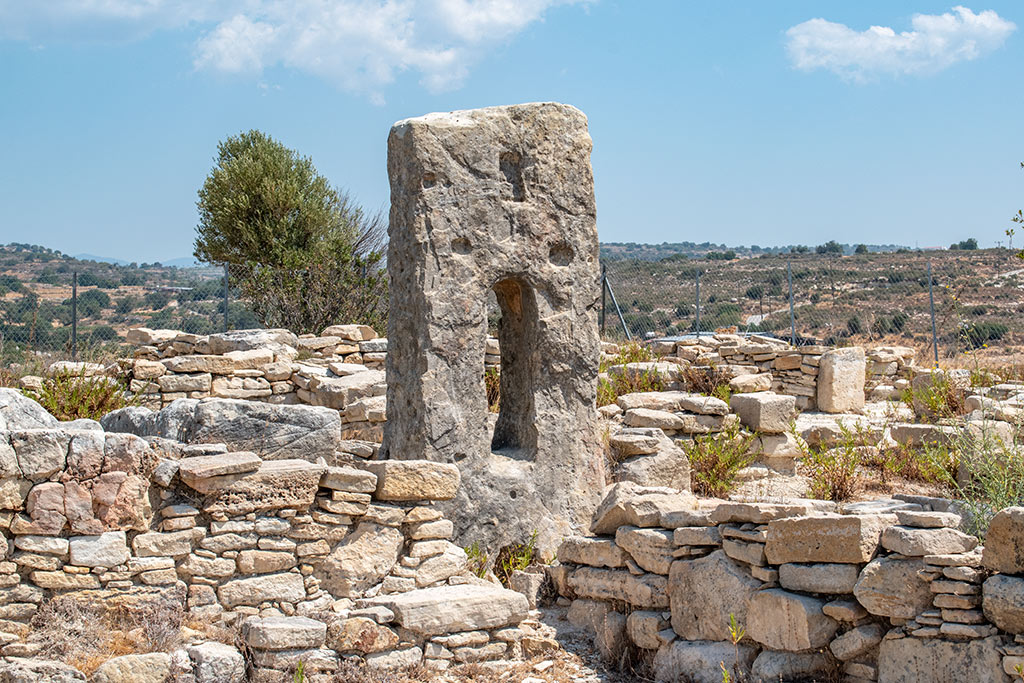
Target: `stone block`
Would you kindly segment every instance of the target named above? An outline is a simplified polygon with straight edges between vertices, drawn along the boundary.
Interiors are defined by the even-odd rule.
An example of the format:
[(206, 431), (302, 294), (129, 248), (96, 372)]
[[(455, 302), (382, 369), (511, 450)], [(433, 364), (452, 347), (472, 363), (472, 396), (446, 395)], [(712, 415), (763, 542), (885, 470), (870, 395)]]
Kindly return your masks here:
[[(746, 680), (758, 652), (758, 647), (742, 642), (736, 647), (727, 642), (676, 640), (661, 647), (655, 655), (652, 666), (655, 682), (660, 683), (676, 683), (684, 679), (689, 683), (721, 683), (723, 679), (721, 664), (725, 663), (730, 675), (730, 680)], [(681, 674), (687, 675), (686, 679), (681, 678)]]
[(370, 604), (383, 606), (394, 612), (396, 624), (422, 635), (430, 636), (483, 629), (491, 629), (518, 624), (527, 616), (528, 606), (526, 597), (517, 592), (493, 586), (464, 584), (415, 590), (395, 595), (381, 596), (368, 600)]
[(1024, 578), (1002, 575), (994, 575), (984, 581), (982, 593), (982, 607), (985, 617), (1002, 630), (1014, 634), (1024, 633)]
[(888, 550), (902, 555), (922, 557), (926, 555), (966, 553), (974, 549), (978, 544), (977, 538), (963, 533), (955, 529), (943, 527), (939, 528), (918, 528), (895, 525), (885, 529), (881, 538), (882, 545)]
[(852, 593), (859, 576), (859, 566), (852, 564), (831, 563), (803, 564), (786, 563), (779, 566), (779, 583), (784, 589), (806, 592), (828, 594), (848, 594)]
[(69, 538), (70, 558), (70, 563), (77, 566), (110, 568), (123, 564), (127, 561), (129, 555), (125, 531), (112, 531), (93, 536), (78, 536)]
[(453, 464), (420, 460), (381, 460), (362, 463), (359, 465), (377, 476), (377, 483), (375, 496), (379, 501), (449, 500), (455, 497), (460, 481), (459, 468)]
[(830, 413), (855, 413), (863, 410), (865, 399), (866, 361), (864, 351), (860, 346), (830, 350), (822, 355), (819, 364), (819, 373), (817, 379), (817, 405), (820, 411)]
[(248, 646), (263, 650), (277, 650), (318, 648), (325, 643), (327, 632), (327, 626), (324, 622), (301, 616), (253, 618), (245, 619), (242, 625), (242, 636)]
[(1024, 573), (1024, 507), (1009, 507), (998, 512), (991, 521), (986, 535), (982, 561), (985, 567), (993, 571), (1008, 574)]
[(624, 550), (617, 546), (613, 539), (574, 536), (563, 540), (557, 551), (558, 562), (566, 562), (598, 567), (616, 568), (624, 567), (628, 556)]
[(284, 601), (294, 603), (306, 599), (306, 592), (302, 576), (297, 573), (285, 573), (264, 575), (248, 578), (234, 579), (226, 582), (217, 589), (218, 599), (223, 606), (230, 609), (241, 605), (257, 606), (264, 602)]
[(664, 608), (669, 606), (666, 577), (655, 574), (634, 575), (625, 570), (583, 567), (574, 571), (567, 582), (580, 597), (604, 600), (614, 600), (626, 602), (635, 607), (642, 608)]
[(838, 629), (838, 622), (823, 613), (824, 601), (815, 598), (778, 589), (770, 589), (756, 593), (750, 601), (747, 614), (747, 634), (754, 640), (771, 649), (794, 652), (822, 648), (830, 642)]
[(217, 490), (206, 497), (203, 508), (209, 514), (239, 515), (282, 508), (308, 508), (314, 501), (321, 477), (327, 467), (302, 460), (275, 460), (262, 462), (258, 470), (239, 475), (239, 479)]
[[(729, 640), (728, 627), (731, 614), (741, 624), (746, 624), (748, 617), (748, 605), (754, 595), (762, 586), (761, 582), (742, 569), (722, 551), (718, 550), (700, 559), (676, 561), (671, 566), (667, 588), (671, 603), (672, 627), (679, 636), (688, 640)], [(714, 599), (695, 599), (695, 596), (714, 596)]]
[(968, 681), (972, 683), (1008, 683), (1009, 679), (1002, 670), (1001, 638), (996, 637), (959, 641), (905, 637), (883, 639), (879, 647), (878, 660), (878, 683), (918, 683), (922, 681), (931, 681), (935, 683), (956, 683)]
[(782, 433), (789, 429), (790, 422), (796, 412), (796, 399), (792, 396), (776, 394), (768, 391), (759, 391), (754, 393), (743, 393), (732, 396), (730, 400), (730, 407), (738, 416), (743, 425), (754, 431), (766, 433)]
[(897, 619), (911, 619), (932, 605), (932, 592), (928, 583), (922, 579), (920, 573), (926, 566), (922, 561), (884, 558), (874, 559), (863, 569), (853, 592), (858, 601), (872, 614)]
[(769, 521), (766, 549), (767, 560), (772, 564), (797, 563), (864, 563), (872, 559), (877, 551), (883, 530), (897, 521), (894, 515), (829, 515), (794, 517)]

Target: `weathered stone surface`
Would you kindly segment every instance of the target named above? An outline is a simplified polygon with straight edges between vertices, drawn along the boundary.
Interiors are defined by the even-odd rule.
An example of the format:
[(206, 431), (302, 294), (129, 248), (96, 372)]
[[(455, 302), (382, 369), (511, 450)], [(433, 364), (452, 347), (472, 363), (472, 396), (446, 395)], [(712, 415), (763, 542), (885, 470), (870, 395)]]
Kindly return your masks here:
[(69, 538), (70, 556), (70, 563), (78, 566), (111, 568), (126, 562), (129, 554), (126, 542), (126, 535), (124, 531), (113, 531), (94, 536), (78, 536)]
[(23, 477), (35, 483), (44, 481), (57, 472), (65, 468), (68, 449), (71, 435), (64, 431), (52, 429), (29, 429), (10, 432), (11, 444), (16, 452), (21, 473)]
[(756, 593), (750, 601), (747, 614), (747, 634), (754, 640), (771, 649), (796, 652), (824, 647), (831, 641), (838, 628), (838, 622), (821, 612), (824, 602), (818, 599), (778, 589), (770, 589)]
[(642, 428), (625, 428), (609, 437), (609, 446), (624, 459), (636, 455), (645, 455), (657, 453), (661, 445), (666, 438), (661, 430)]
[(709, 415), (725, 415), (730, 411), (727, 403), (718, 398), (680, 391), (668, 391), (664, 392), (640, 392), (622, 395), (617, 399), (616, 403), (624, 412), (636, 408), (643, 408), (673, 412), (686, 412)]
[(998, 512), (991, 521), (986, 534), (982, 561), (985, 567), (993, 571), (1009, 574), (1024, 573), (1024, 507), (1009, 507)]
[(817, 515), (774, 520), (769, 523), (766, 550), (768, 560), (770, 564), (797, 563), (863, 563), (869, 561), (877, 552), (881, 535), (884, 528), (897, 522), (894, 515)]
[(197, 683), (242, 683), (245, 679), (245, 661), (241, 654), (234, 648), (228, 645), (214, 641), (208, 641), (197, 645), (192, 645), (187, 648), (188, 654), (192, 661), (194, 667), (193, 672)]
[(760, 373), (756, 374), (743, 374), (732, 378), (729, 382), (730, 389), (737, 394), (746, 393), (766, 392), (771, 388), (772, 382), (772, 375), (769, 373)]
[(178, 461), (178, 471), (180, 480), (201, 493), (211, 493), (236, 481), (242, 476), (231, 476), (256, 471), (263, 462), (255, 453), (243, 451), (209, 456), (186, 457)]
[(467, 553), (460, 547), (446, 541), (442, 541), (444, 549), (441, 553), (424, 559), (416, 569), (416, 586), (421, 588), (447, 579), (452, 576), (460, 573), (466, 568), (468, 561)]
[(172, 532), (160, 533), (156, 532), (139, 534), (134, 537), (132, 545), (135, 555), (139, 557), (159, 557), (163, 556), (182, 557), (189, 554), (192, 549), (194, 534), (190, 529)]
[(742, 641), (736, 648), (728, 642), (676, 640), (660, 647), (653, 661), (654, 678), (657, 683), (721, 683), (723, 678), (720, 664), (724, 662), (729, 671), (731, 680), (745, 680), (759, 649)]
[[(749, 602), (762, 585), (760, 581), (751, 576), (725, 555), (724, 551), (718, 550), (703, 558), (673, 563), (669, 573), (668, 592), (671, 599), (672, 627), (679, 636), (688, 640), (728, 640), (728, 630), (730, 614), (743, 626), (747, 623)], [(714, 599), (695, 599), (695, 596), (714, 596)]]
[(955, 683), (967, 681), (974, 683), (1009, 683), (1010, 679), (1002, 670), (1001, 640), (998, 636), (958, 642), (946, 640), (914, 638), (892, 638), (883, 640), (879, 646), (878, 661), (878, 683), (918, 683), (922, 681), (932, 681), (936, 683)]
[(827, 681), (832, 679), (834, 670), (833, 664), (825, 654), (820, 652), (803, 653), (781, 652), (769, 650), (763, 650), (754, 661), (751, 670), (751, 677), (755, 683), (777, 683), (781, 681)]
[(574, 536), (564, 540), (558, 549), (557, 556), (560, 562), (567, 562), (597, 567), (617, 568), (625, 566), (627, 555), (623, 549), (617, 546), (613, 539)]
[(253, 648), (267, 650), (282, 650), (320, 647), (326, 641), (327, 626), (324, 622), (300, 616), (290, 617), (252, 617), (243, 622), (242, 635), (247, 645)]
[(583, 567), (574, 571), (569, 579), (569, 584), (580, 597), (596, 599), (623, 601), (640, 608), (668, 608), (669, 602), (666, 577), (655, 574), (634, 575), (625, 570)]
[(359, 465), (377, 476), (375, 499), (387, 501), (446, 500), (454, 499), (460, 482), (459, 468), (452, 464), (422, 460), (383, 460), (363, 462)]
[(364, 521), (324, 560), (318, 571), (325, 589), (337, 597), (352, 597), (380, 581), (388, 573), (398, 560), (404, 541), (402, 533), (394, 528)]
[(858, 601), (872, 614), (893, 618), (910, 619), (931, 606), (932, 594), (929, 585), (917, 573), (927, 566), (920, 560), (903, 560), (884, 558), (873, 559), (863, 570), (853, 592)]
[(830, 413), (856, 413), (863, 409), (865, 401), (864, 389), (866, 374), (866, 362), (863, 347), (851, 347), (831, 350), (821, 356), (819, 363), (819, 370), (817, 378), (817, 405), (820, 411)]
[(673, 560), (672, 554), (675, 547), (672, 531), (660, 529), (645, 529), (629, 526), (619, 527), (616, 533), (616, 545), (628, 553), (639, 567), (647, 571), (664, 575), (669, 574), (669, 568)]
[(1024, 578), (1002, 575), (995, 575), (986, 579), (983, 585), (982, 607), (986, 618), (1002, 630), (1014, 634), (1024, 633)]
[(230, 580), (217, 589), (218, 598), (223, 605), (229, 608), (241, 605), (256, 606), (263, 602), (273, 601), (297, 602), (305, 599), (306, 593), (302, 577), (299, 573), (280, 573)]
[(13, 431), (31, 429), (55, 429), (59, 427), (59, 421), (45, 410), (40, 404), (16, 389), (10, 388), (0, 388), (0, 431), (5, 430)]
[(663, 644), (663, 640), (658, 634), (669, 627), (663, 612), (638, 610), (630, 613), (626, 621), (626, 631), (631, 641), (639, 647), (646, 649), (656, 650)]
[(256, 511), (287, 507), (306, 508), (314, 502), (320, 479), (327, 467), (302, 460), (275, 460), (262, 462), (258, 470), (241, 475), (239, 479), (208, 495), (203, 506), (206, 512), (233, 515), (247, 514)]
[(353, 652), (365, 654), (390, 650), (398, 646), (400, 641), (397, 633), (390, 628), (380, 625), (371, 618), (357, 616), (351, 618), (338, 620), (332, 623), (328, 632), (328, 642), (331, 648), (341, 653), (349, 653)]
[(920, 556), (940, 554), (966, 553), (978, 545), (977, 538), (951, 528), (916, 528), (896, 525), (885, 528), (881, 538), (881, 544), (888, 550), (907, 556)]
[(799, 564), (787, 563), (779, 566), (779, 584), (786, 589), (813, 593), (836, 594), (848, 594), (852, 592), (859, 575), (859, 566), (852, 564), (824, 563), (814, 564)]
[(350, 467), (328, 467), (321, 479), (320, 486), (334, 490), (361, 493), (375, 493), (377, 486), (377, 476), (367, 470)]
[(527, 617), (528, 607), (526, 597), (517, 592), (497, 587), (465, 584), (413, 590), (405, 593), (377, 597), (367, 602), (386, 607), (394, 613), (396, 623), (407, 629), (428, 636), (516, 625)]
[(613, 534), (620, 526), (629, 525), (640, 527), (652, 527), (660, 525), (662, 516), (672, 511), (684, 509), (693, 510), (697, 508), (696, 498), (689, 494), (668, 488), (652, 487), (643, 487), (631, 482), (620, 482), (606, 489), (602, 500), (594, 512), (590, 530), (596, 534)]
[(796, 411), (796, 399), (792, 396), (776, 394), (768, 391), (760, 391), (753, 393), (737, 394), (731, 397), (729, 406), (739, 417), (742, 424), (752, 430), (767, 433), (781, 433), (789, 429), (790, 421)]
[(36, 683), (43, 680), (49, 683), (75, 683), (87, 681), (85, 674), (71, 666), (55, 660), (50, 660), (30, 658), (18, 658), (12, 657), (0, 663), (0, 680), (4, 683)]
[(836, 658), (843, 661), (848, 661), (861, 656), (869, 652), (880, 643), (885, 633), (881, 624), (865, 624), (852, 629), (844, 633), (831, 642), (830, 649)]
[[(600, 344), (597, 326), (598, 252), (589, 139), (585, 116), (575, 108), (553, 102), (428, 115), (395, 123), (389, 138), (389, 173), (393, 194), (388, 261), (392, 270), (387, 362), (389, 419), (385, 424), (384, 457), (458, 463), (463, 476), (457, 499), (449, 507), (465, 513), (456, 518), (456, 538), (468, 533), (490, 547), (525, 539), (538, 529), (542, 544), (552, 548), (572, 525), (582, 526), (600, 496), (604, 476), (595, 400)], [(491, 431), (480, 361), (486, 350), (487, 294), (494, 291), (502, 314), (498, 332), (501, 354), (501, 411)]]
[(962, 519), (960, 515), (950, 512), (941, 512), (906, 510), (897, 510), (895, 513), (901, 525), (919, 528), (941, 528), (946, 527), (956, 529), (961, 523)]
[(112, 658), (100, 665), (94, 673), (91, 680), (95, 683), (164, 683), (170, 675), (171, 663), (170, 655), (163, 653), (150, 653), (146, 654), (132, 654)]

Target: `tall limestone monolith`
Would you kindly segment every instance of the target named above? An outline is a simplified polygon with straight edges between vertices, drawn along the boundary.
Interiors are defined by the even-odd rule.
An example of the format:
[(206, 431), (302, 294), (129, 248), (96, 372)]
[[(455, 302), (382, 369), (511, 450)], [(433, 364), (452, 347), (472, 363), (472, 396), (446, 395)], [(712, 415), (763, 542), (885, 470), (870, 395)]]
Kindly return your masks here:
[[(461, 469), (462, 483), (451, 510), (461, 542), (479, 541), (493, 547), (527, 540), (536, 529), (542, 547), (551, 547), (573, 527), (585, 528), (605, 482), (595, 406), (599, 351), (597, 316), (599, 293), (598, 246), (590, 154), (592, 143), (583, 112), (559, 103), (535, 103), (428, 115), (397, 122), (390, 131), (388, 165), (392, 196), (389, 234), (388, 413), (382, 457), (453, 462)], [(487, 298), (493, 292), (501, 312), (498, 333), (501, 351), (500, 410), (495, 424), (486, 399), (483, 364), (488, 327)]]

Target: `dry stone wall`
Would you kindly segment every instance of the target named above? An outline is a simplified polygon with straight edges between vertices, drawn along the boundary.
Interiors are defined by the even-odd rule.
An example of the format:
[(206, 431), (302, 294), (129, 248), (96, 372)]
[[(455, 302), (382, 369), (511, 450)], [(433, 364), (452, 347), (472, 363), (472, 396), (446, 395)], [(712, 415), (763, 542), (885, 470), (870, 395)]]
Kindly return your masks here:
[[(590, 631), (603, 656), (611, 662), (636, 661), (636, 653), (651, 663), (657, 681), (722, 681), (721, 662), (735, 679), (767, 682), (795, 680), (893, 681), (1007, 681), (1024, 659), (1024, 567), (1024, 507), (1000, 511), (990, 526), (987, 546), (956, 529), (961, 519), (952, 500), (911, 496), (842, 506), (824, 501), (795, 499), (776, 503), (699, 500), (673, 489), (647, 488), (627, 482), (614, 485), (593, 516), (591, 535), (566, 539), (558, 551), (559, 563), (548, 571), (561, 596), (570, 601), (569, 620)], [(742, 638), (733, 646), (731, 627), (742, 629)]]
[[(307, 675), (336, 670), (344, 658), (356, 657), (372, 666), (389, 667), (422, 663), (438, 670), (457, 662), (521, 657), (529, 606), (525, 596), (481, 580), (467, 571), (467, 554), (450, 540), (454, 525), (439, 510), (438, 503), (454, 498), (461, 482), (457, 466), (425, 461), (362, 461), (329, 449), (307, 449), (304, 458), (265, 459), (249, 451), (228, 451), (223, 444), (184, 444), (168, 439), (105, 431), (97, 424), (62, 424), (15, 391), (0, 389), (0, 655), (31, 656), (40, 650), (25, 626), (44, 602), (60, 596), (103, 607), (141, 610), (151, 605), (184, 610), (196, 622), (239, 627), (253, 667), (282, 677), (302, 662)], [(197, 640), (177, 653), (155, 653), (154, 663), (174, 680), (207, 683), (247, 680), (242, 655), (229, 646)], [(132, 659), (107, 668), (142, 666)]]

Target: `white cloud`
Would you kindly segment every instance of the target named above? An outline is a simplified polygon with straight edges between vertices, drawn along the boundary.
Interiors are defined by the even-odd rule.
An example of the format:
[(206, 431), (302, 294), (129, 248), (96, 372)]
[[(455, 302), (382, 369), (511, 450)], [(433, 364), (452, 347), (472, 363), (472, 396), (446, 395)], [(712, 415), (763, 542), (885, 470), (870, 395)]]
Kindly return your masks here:
[(976, 12), (958, 5), (949, 13), (938, 15), (915, 14), (911, 22), (912, 30), (898, 33), (889, 27), (875, 26), (859, 32), (845, 25), (818, 18), (795, 25), (787, 31), (787, 51), (795, 67), (805, 71), (825, 68), (849, 80), (865, 81), (881, 75), (912, 75), (938, 72), (958, 62), (973, 60), (1000, 47), (1017, 26), (991, 10)]
[(43, 42), (50, 40), (137, 40), (159, 29), (199, 28), (194, 61), (196, 68), (233, 74), (256, 74), (278, 64), (314, 74), (344, 89), (365, 93), (374, 101), (382, 101), (381, 90), (402, 72), (416, 73), (422, 85), (433, 93), (458, 87), (468, 75), (471, 67), (497, 46), (506, 43), (556, 5), (587, 3), (594, 0), (223, 0), (51, 0), (36, 2), (0, 0), (0, 37)]

